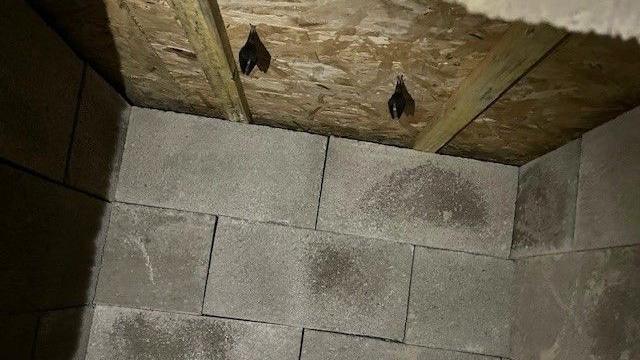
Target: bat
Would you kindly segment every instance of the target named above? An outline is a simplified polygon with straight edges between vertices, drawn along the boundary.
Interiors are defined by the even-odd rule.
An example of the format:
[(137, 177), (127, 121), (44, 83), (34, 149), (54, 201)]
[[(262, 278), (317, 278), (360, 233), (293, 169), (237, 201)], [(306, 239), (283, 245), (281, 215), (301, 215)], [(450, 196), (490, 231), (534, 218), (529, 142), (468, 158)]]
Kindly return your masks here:
[(256, 26), (251, 24), (249, 35), (246, 42), (239, 52), (239, 61), (241, 72), (249, 77), (256, 64), (261, 71), (266, 73), (270, 65), (271, 60), (271, 56), (265, 46), (260, 39), (256, 29)]

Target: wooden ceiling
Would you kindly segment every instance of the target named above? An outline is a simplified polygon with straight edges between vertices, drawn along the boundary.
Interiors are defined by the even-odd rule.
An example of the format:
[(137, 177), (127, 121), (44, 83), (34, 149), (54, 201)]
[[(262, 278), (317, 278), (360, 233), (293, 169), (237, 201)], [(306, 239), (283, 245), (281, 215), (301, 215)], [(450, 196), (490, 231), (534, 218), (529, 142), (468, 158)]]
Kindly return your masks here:
[[(33, 4), (76, 50), (137, 105), (346, 137), (461, 156), (519, 165), (553, 149), (640, 103), (640, 46), (636, 40), (626, 41), (594, 35), (570, 34), (545, 26), (537, 27), (506, 23), (467, 13), (462, 6), (435, 0), (312, 0), (280, 1), (256, 0), (30, 0)], [(267, 74), (254, 70), (250, 77), (239, 77), (235, 62), (248, 34), (250, 23), (256, 24), (260, 36), (273, 57)], [(415, 116), (392, 121), (386, 106), (397, 74), (404, 74), (405, 82), (416, 103)]]

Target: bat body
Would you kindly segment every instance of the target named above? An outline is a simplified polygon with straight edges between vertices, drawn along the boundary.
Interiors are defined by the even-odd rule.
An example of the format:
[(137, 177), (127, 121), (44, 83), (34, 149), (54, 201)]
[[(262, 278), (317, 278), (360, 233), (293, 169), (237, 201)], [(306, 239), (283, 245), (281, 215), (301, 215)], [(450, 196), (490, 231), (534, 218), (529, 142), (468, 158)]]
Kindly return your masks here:
[(415, 111), (415, 102), (409, 93), (405, 85), (404, 81), (403, 76), (398, 76), (397, 79), (394, 93), (388, 101), (388, 106), (390, 115), (392, 119), (400, 119), (403, 113), (413, 116)]
[(246, 75), (250, 75), (256, 64), (260, 70), (266, 73), (270, 65), (271, 58), (270, 54), (260, 39), (255, 25), (251, 25), (250, 32), (246, 42), (239, 52), (239, 63), (241, 72)]

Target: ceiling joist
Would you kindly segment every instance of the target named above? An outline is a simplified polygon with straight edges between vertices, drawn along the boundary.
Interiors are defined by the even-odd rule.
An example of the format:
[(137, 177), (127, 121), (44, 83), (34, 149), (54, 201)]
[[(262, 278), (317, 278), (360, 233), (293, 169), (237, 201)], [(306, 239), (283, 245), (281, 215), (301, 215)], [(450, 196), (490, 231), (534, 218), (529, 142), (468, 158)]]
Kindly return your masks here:
[(233, 56), (225, 30), (224, 23), (216, 0), (169, 0), (191, 44), (202, 67), (213, 93), (222, 101), (225, 114), (229, 120), (241, 122), (250, 122), (251, 115)]
[(458, 89), (445, 104), (439, 118), (432, 120), (418, 135), (414, 143), (414, 149), (429, 152), (436, 152), (498, 98), (530, 69), (567, 35), (564, 31), (547, 26), (532, 26), (520, 23), (514, 23), (484, 59), (462, 83)]

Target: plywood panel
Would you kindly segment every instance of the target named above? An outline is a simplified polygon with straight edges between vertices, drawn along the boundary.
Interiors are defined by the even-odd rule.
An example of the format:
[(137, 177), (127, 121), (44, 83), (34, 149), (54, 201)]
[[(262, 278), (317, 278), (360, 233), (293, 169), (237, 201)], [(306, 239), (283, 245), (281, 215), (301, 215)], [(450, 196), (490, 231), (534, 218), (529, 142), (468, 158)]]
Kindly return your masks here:
[[(183, 82), (178, 82), (167, 68), (166, 60), (160, 57), (127, 9), (127, 3), (117, 0), (93, 0), (75, 1), (31, 0), (32, 4), (44, 15), (72, 46), (112, 83), (125, 92), (128, 98), (137, 105), (212, 116), (219, 116), (222, 112), (194, 95), (190, 85)], [(146, 16), (159, 20), (151, 11)]]
[[(256, 71), (249, 78), (243, 76), (243, 83), (255, 122), (405, 146), (409, 147), (416, 132), (437, 113), (456, 87), (477, 64), (506, 29), (506, 24), (467, 14), (462, 7), (439, 1), (339, 0), (323, 0), (275, 1), (265, 0), (218, 0), (235, 56), (246, 40), (250, 23), (256, 24), (261, 38), (274, 57), (267, 75)], [(396, 122), (390, 120), (386, 103), (394, 88), (394, 77), (404, 72), (407, 85), (417, 104), (416, 117)]]
[(578, 137), (584, 132), (614, 118), (621, 113), (640, 104), (640, 44), (635, 41), (624, 41), (601, 36), (572, 34), (545, 59), (442, 149), (442, 153), (521, 165)]

